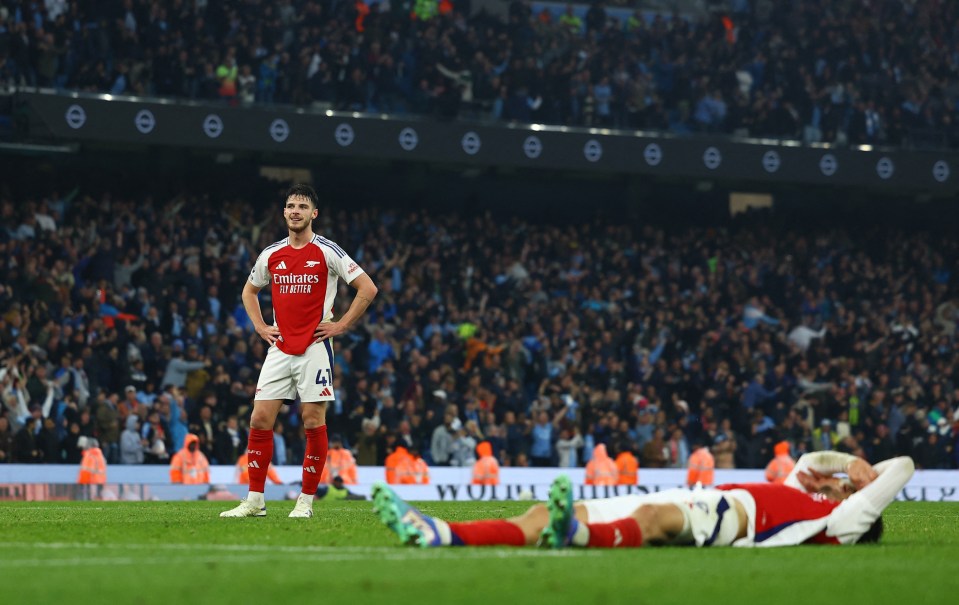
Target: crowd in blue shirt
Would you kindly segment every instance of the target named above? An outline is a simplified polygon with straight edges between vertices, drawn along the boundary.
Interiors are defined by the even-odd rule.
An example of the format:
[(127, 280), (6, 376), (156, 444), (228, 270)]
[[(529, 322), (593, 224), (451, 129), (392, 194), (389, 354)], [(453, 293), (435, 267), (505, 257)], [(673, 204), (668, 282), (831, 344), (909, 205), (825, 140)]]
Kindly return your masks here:
[(732, 2), (729, 11), (687, 15), (607, 9), (601, 1), (590, 6), (570, 5), (571, 19), (523, 0), (513, 0), (502, 18), (452, 3), (453, 11), (427, 19), (413, 18), (400, 2), (369, 2), (369, 14), (359, 20), (358, 3), (285, 0), (278, 2), (234, 2), (126, 0), (122, 2), (0, 0), (0, 87), (19, 84), (76, 91), (173, 97), (237, 104), (292, 104), (320, 109), (457, 116), (524, 122), (744, 135), (841, 144), (952, 146), (959, 144), (955, 74), (959, 63), (956, 3), (936, 2), (802, 0), (771, 3), (768, 10), (753, 10), (748, 2)]
[[(713, 447), (719, 466), (762, 467), (772, 456), (772, 444), (787, 439), (795, 455), (829, 446), (876, 460), (910, 454), (921, 468), (955, 468), (959, 396), (956, 287), (959, 246), (954, 239), (888, 223), (853, 229), (743, 217), (707, 229), (678, 223), (665, 226), (608, 218), (570, 224), (476, 215), (345, 207), (324, 203), (313, 229), (338, 242), (374, 278), (380, 292), (361, 325), (336, 341), (335, 400), (328, 413), (329, 430), (356, 451), (360, 464), (379, 464), (399, 441), (420, 451), (431, 464), (469, 464), (477, 442), (487, 439), (504, 465), (582, 465), (600, 443), (613, 454), (632, 449), (645, 467), (682, 466), (695, 442)], [(121, 428), (138, 432), (146, 463), (160, 463), (179, 448), (187, 431), (197, 433), (210, 461), (231, 465), (243, 448), (255, 384), (266, 350), (247, 319), (238, 298), (257, 253), (285, 233), (278, 205), (187, 191), (168, 199), (74, 191), (0, 202), (0, 460), (24, 462), (74, 462), (79, 436), (98, 437), (112, 462), (123, 461)], [(303, 434), (295, 401), (276, 424), (277, 463), (302, 457)], [(336, 314), (348, 308), (353, 292), (341, 283), (335, 305)], [(268, 290), (260, 293), (267, 319), (271, 315)]]

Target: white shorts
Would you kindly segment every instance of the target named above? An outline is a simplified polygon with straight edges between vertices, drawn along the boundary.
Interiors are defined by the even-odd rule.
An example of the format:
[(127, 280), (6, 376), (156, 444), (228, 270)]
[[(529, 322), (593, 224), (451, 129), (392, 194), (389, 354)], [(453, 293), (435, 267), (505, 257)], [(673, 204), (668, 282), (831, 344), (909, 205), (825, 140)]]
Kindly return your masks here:
[(585, 500), (581, 501), (587, 511), (589, 523), (608, 523), (631, 516), (638, 507), (645, 504), (657, 504), (676, 503), (689, 496), (691, 490), (683, 488), (676, 488), (645, 494), (633, 494), (608, 498)]
[(735, 510), (735, 502), (728, 492), (711, 489), (696, 489), (677, 488), (643, 495), (631, 495), (606, 499), (588, 500), (582, 502), (586, 509), (589, 523), (607, 523), (630, 516), (640, 506), (647, 504), (673, 504), (683, 513), (685, 521), (683, 532), (672, 541), (673, 544), (695, 544), (699, 546), (707, 546), (732, 545), (738, 533), (738, 517)]
[(334, 399), (332, 379), (334, 357), (330, 339), (311, 344), (302, 355), (289, 355), (280, 350), (274, 345), (269, 348), (260, 373), (254, 400), (295, 400), (298, 394), (301, 402), (313, 402), (330, 401)]

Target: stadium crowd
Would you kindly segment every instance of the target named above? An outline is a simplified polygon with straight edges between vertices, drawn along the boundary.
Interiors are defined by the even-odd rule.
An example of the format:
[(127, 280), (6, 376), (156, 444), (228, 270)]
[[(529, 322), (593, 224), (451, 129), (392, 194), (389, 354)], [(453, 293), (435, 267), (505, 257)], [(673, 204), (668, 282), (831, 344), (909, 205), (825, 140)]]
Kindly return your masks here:
[(0, 0), (0, 85), (23, 84), (102, 93), (169, 96), (237, 104), (278, 103), (359, 111), (465, 116), (541, 123), (781, 137), (817, 143), (959, 146), (959, 79), (959, 5), (943, 0), (802, 0), (768, 3), (769, 11), (751, 8), (748, 1), (731, 2), (731, 12), (700, 17), (612, 11), (600, 0), (591, 5), (570, 5), (565, 13), (533, 8), (528, 0), (513, 0), (505, 19), (482, 12), (469, 16), (468, 4), (447, 0), (324, 2), (313, 0), (248, 1), (166, 0), (124, 0), (120, 2)]
[[(336, 342), (335, 399), (327, 423), (363, 465), (381, 464), (399, 443), (434, 465), (472, 465), (477, 443), (485, 439), (503, 465), (583, 465), (600, 443), (612, 453), (634, 450), (643, 468), (684, 466), (696, 443), (711, 447), (718, 468), (762, 468), (773, 456), (773, 444), (786, 439), (794, 457), (811, 450), (837, 448), (876, 461), (907, 453), (922, 468), (956, 468), (959, 431), (959, 356), (957, 291), (959, 242), (893, 226), (808, 228), (743, 218), (713, 229), (675, 226), (670, 230), (609, 219), (570, 224), (369, 209), (334, 212), (322, 207), (314, 228), (350, 249), (381, 289), (362, 326)], [(232, 464), (244, 452), (249, 411), (265, 350), (238, 300), (257, 252), (285, 232), (277, 204), (258, 207), (246, 200), (185, 192), (169, 200), (74, 192), (17, 200), (0, 193), (0, 462), (78, 463), (80, 437), (97, 437), (110, 463), (166, 463), (192, 432), (211, 463)], [(303, 435), (295, 403), (285, 409), (275, 427), (275, 465), (302, 459)], [(342, 314), (351, 296), (343, 284), (334, 309)], [(261, 296), (268, 321), (271, 313), (267, 289)]]

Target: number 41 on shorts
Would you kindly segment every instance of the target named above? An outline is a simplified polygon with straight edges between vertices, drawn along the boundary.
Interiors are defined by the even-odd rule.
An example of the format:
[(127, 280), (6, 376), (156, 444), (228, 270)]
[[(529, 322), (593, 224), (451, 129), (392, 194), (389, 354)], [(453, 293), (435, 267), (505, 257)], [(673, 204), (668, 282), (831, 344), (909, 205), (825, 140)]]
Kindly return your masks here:
[(316, 379), (316, 384), (323, 386), (332, 385), (332, 369), (320, 369), (317, 374)]

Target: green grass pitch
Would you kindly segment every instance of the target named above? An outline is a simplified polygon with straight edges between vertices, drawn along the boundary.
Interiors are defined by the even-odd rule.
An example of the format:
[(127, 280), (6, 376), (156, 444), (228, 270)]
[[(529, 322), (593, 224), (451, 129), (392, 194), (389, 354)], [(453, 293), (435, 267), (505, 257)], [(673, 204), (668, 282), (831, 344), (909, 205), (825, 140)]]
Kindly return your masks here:
[[(776, 549), (668, 548), (545, 551), (532, 548), (478, 548), (416, 549), (398, 546), (393, 535), (375, 519), (369, 502), (316, 503), (314, 519), (287, 519), (292, 502), (269, 502), (270, 517), (255, 519), (219, 519), (216, 514), (229, 503), (183, 502), (0, 502), (0, 602), (7, 604), (147, 604), (362, 603), (602, 604), (613, 603), (697, 604), (866, 603), (955, 603), (959, 592), (959, 503), (894, 503), (885, 514), (886, 535), (880, 545), (846, 547), (808, 546)], [(422, 503), (425, 512), (453, 520), (510, 516), (524, 511), (527, 503)]]

